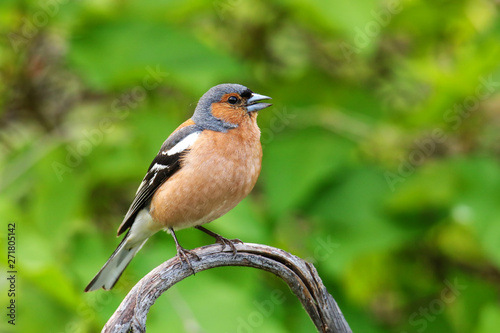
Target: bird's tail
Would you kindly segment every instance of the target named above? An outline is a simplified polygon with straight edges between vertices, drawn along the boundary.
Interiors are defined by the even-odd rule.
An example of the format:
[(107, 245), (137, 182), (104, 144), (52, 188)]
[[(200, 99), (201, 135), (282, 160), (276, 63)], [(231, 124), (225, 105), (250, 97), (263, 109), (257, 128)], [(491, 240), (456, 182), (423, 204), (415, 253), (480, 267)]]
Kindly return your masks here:
[(136, 253), (140, 250), (147, 240), (148, 238), (138, 241), (132, 241), (129, 230), (119, 245), (104, 265), (88, 285), (85, 289), (85, 292), (97, 290), (101, 288), (108, 290), (114, 286)]

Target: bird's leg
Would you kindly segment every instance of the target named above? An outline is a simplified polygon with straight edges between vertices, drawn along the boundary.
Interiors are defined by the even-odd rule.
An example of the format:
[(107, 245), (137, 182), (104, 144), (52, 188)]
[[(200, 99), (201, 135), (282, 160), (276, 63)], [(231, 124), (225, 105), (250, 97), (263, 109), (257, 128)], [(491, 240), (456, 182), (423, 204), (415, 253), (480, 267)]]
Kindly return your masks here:
[(209, 230), (204, 227), (200, 226), (195, 226), (196, 229), (200, 230), (213, 237), (216, 239), (216, 242), (222, 245), (224, 250), (226, 245), (230, 247), (233, 253), (233, 255), (236, 255), (237, 251), (235, 245), (234, 247), (234, 243), (239, 243), (243, 244), (242, 240), (237, 239), (233, 239), (229, 240), (230, 239), (225, 238), (220, 235)]
[(172, 236), (173, 237), (176, 244), (177, 255), (179, 256), (180, 260), (186, 262), (193, 272), (193, 275), (195, 272), (188, 256), (188, 254), (189, 254), (196, 258), (196, 260), (200, 260), (199, 256), (195, 253), (182, 247), (179, 243), (175, 233), (173, 229), (172, 228), (168, 228), (169, 231)]

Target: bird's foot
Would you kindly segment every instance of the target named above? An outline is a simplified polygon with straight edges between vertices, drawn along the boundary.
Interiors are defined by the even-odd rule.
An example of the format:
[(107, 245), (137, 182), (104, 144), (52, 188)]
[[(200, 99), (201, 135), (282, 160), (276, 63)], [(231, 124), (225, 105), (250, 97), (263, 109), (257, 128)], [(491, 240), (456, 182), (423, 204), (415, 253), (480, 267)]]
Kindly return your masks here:
[(179, 245), (180, 246), (176, 246), (177, 250), (177, 255), (181, 261), (181, 262), (185, 262), (190, 268), (192, 271), (194, 275), (195, 273), (195, 271), (191, 263), (189, 256), (190, 255), (199, 261), (200, 259), (199, 257), (194, 251), (188, 250), (184, 248)]
[(239, 239), (228, 239), (223, 237), (219, 235), (215, 236), (216, 242), (222, 245), (222, 250), (224, 250), (226, 246), (229, 246), (231, 248), (233, 255), (236, 255), (237, 251), (237, 250), (234, 244), (243, 244), (243, 242)]
[(174, 239), (176, 246), (177, 251), (177, 255), (179, 258), (181, 262), (186, 262), (191, 269), (193, 273), (195, 275), (195, 271), (188, 256), (189, 255), (193, 256), (196, 260), (200, 260), (199, 256), (193, 251), (185, 249), (180, 245), (174, 230), (171, 227), (167, 229)]
[(243, 244), (243, 242), (239, 239), (229, 239), (225, 238), (220, 235), (209, 230), (202, 226), (196, 226), (197, 229), (202, 231), (207, 234), (215, 238), (216, 242), (222, 245), (222, 251), (224, 250), (226, 246), (230, 247), (233, 253), (233, 255), (236, 255), (237, 251), (235, 245), (233, 244), (238, 243)]

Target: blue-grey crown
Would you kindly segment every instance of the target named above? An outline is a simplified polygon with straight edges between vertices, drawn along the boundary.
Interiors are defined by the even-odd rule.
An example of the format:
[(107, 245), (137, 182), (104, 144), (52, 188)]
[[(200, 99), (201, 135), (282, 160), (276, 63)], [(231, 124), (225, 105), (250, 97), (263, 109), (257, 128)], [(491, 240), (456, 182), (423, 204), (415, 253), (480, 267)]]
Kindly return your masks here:
[(211, 108), (212, 104), (220, 101), (225, 94), (233, 93), (237, 93), (242, 96), (247, 97), (245, 96), (251, 97), (252, 91), (243, 85), (237, 84), (220, 84), (213, 87), (206, 92), (200, 99), (195, 110), (192, 120), (199, 126), (202, 128), (216, 131), (225, 132), (229, 129), (238, 127), (236, 124), (229, 123), (213, 116), (211, 112)]

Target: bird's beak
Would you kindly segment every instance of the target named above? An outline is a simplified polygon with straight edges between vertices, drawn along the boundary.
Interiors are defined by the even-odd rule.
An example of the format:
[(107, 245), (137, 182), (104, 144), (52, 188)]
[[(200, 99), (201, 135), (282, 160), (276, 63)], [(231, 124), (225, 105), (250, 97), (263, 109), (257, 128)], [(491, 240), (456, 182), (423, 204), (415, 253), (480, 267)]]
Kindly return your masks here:
[(272, 98), (267, 96), (254, 93), (252, 93), (251, 97), (247, 100), (247, 104), (246, 105), (248, 112), (252, 112), (259, 111), (272, 105), (273, 104), (267, 103), (260, 103), (260, 101), (265, 100), (269, 100)]

